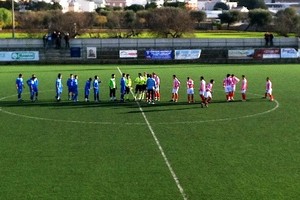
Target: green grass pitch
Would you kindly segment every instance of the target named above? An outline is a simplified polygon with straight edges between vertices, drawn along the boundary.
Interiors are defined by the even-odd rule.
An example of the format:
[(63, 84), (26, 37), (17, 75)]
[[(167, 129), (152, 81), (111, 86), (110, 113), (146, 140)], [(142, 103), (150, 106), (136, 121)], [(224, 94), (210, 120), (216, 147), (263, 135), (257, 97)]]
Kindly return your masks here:
[[(43, 66), (13, 65), (0, 67), (0, 192), (0, 199), (39, 199), (130, 200), (244, 200), (295, 200), (300, 198), (300, 106), (299, 79), (300, 65), (183, 65), (144, 65), (140, 66), (112, 65), (81, 65), (75, 66), (63, 65)], [(133, 101), (122, 103), (109, 101), (108, 92), (108, 82), (112, 73), (117, 74), (117, 84), (120, 78), (119, 68), (122, 72), (129, 73), (134, 80), (139, 72), (155, 72), (161, 77), (161, 101), (152, 106), (144, 102), (139, 104)], [(242, 102), (238, 83), (235, 101), (227, 104), (221, 82), (227, 73), (233, 73), (240, 78), (242, 74), (246, 75), (249, 85), (247, 102)], [(29, 102), (28, 87), (24, 90), (22, 103), (17, 102), (15, 80), (19, 73), (23, 73), (25, 82), (34, 72), (39, 80), (39, 101), (34, 103)], [(97, 74), (102, 82), (100, 86), (100, 103), (83, 103), (83, 89), (85, 81)], [(211, 79), (215, 79), (213, 101), (208, 108), (201, 108), (198, 92), (199, 78), (202, 74), (207, 82)], [(75, 103), (67, 101), (67, 88), (65, 84), (70, 73), (79, 75), (79, 102)], [(188, 104), (186, 94), (186, 76), (194, 78), (196, 91), (194, 104)], [(64, 89), (62, 102), (56, 102), (54, 85), (58, 72), (63, 74)], [(177, 75), (181, 82), (178, 103), (169, 102), (171, 97), (172, 77), (173, 73)], [(271, 102), (261, 98), (265, 90), (265, 79), (269, 76), (273, 83), (273, 92), (276, 101)]]

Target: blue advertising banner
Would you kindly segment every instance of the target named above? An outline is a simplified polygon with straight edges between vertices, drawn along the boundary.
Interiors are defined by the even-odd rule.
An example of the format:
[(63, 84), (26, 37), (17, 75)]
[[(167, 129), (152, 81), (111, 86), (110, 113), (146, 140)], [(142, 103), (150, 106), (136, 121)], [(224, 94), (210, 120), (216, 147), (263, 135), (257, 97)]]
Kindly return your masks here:
[(146, 49), (145, 54), (146, 59), (161, 60), (171, 60), (172, 58), (172, 50), (147, 50)]
[(188, 49), (186, 50), (175, 50), (175, 59), (182, 60), (199, 59), (201, 54), (201, 49)]
[(298, 58), (298, 51), (296, 49), (292, 48), (282, 48), (281, 51), (281, 58)]

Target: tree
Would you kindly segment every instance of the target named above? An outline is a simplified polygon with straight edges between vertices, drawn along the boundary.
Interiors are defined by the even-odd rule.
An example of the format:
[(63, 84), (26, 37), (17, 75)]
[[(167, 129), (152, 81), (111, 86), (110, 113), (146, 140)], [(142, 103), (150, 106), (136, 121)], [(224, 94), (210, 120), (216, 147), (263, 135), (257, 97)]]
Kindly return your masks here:
[(214, 5), (213, 10), (229, 10), (229, 8), (225, 3), (221, 2), (218, 2)]
[(0, 30), (3, 27), (7, 26), (12, 24), (12, 15), (11, 11), (8, 10), (4, 8), (0, 8)]
[(169, 2), (165, 1), (163, 5), (165, 7), (170, 7), (181, 8), (185, 8), (186, 4), (185, 2), (178, 2), (180, 1), (173, 2)]
[(145, 9), (148, 10), (149, 9), (153, 9), (157, 8), (157, 4), (154, 2), (149, 3), (147, 2), (146, 6), (145, 4)]
[[(7, 0), (5, 1), (0, 1), (0, 8), (6, 8), (7, 10), (11, 10), (12, 6), (12, 1), (11, 0)], [(15, 2), (14, 1), (14, 6), (15, 10), (19, 10), (19, 4)]]
[(274, 20), (275, 28), (276, 33), (283, 36), (288, 36), (288, 33), (294, 32), (295, 30), (295, 26), (296, 28), (299, 23), (299, 18), (295, 9), (291, 8), (286, 8), (285, 10), (281, 10), (277, 12), (275, 16), (276, 18), (276, 20)]
[(149, 29), (154, 33), (160, 36), (165, 37), (179, 38), (180, 37), (185, 33), (191, 32), (193, 28), (193, 24), (188, 12), (189, 11), (187, 11), (183, 9), (170, 7), (167, 7), (163, 8), (158, 8), (150, 12), (147, 20), (149, 25)]
[(255, 26), (256, 24), (256, 30), (259, 27), (263, 27), (270, 24), (272, 21), (272, 17), (271, 13), (267, 10), (261, 9), (253, 9), (255, 10), (250, 10), (248, 14), (249, 20), (250, 20), (249, 25), (246, 29), (246, 30), (251, 26)]
[(146, 9), (144, 7), (144, 6), (137, 4), (133, 4), (124, 8), (126, 9), (124, 10), (131, 10), (135, 12)]
[(267, 9), (266, 4), (265, 6), (265, 1), (263, 0), (239, 0), (238, 2), (238, 6), (243, 6), (248, 8), (249, 10), (261, 8), (262, 9)]
[(230, 25), (240, 20), (240, 12), (238, 11), (232, 10), (234, 11), (230, 11), (224, 12), (220, 14), (219, 15), (219, 19), (221, 20), (221, 24), (226, 23), (227, 23), (227, 29), (228, 29)]
[(190, 11), (190, 16), (192, 20), (197, 22), (198, 24), (199, 27), (200, 25), (200, 23), (206, 19), (206, 13), (203, 11)]

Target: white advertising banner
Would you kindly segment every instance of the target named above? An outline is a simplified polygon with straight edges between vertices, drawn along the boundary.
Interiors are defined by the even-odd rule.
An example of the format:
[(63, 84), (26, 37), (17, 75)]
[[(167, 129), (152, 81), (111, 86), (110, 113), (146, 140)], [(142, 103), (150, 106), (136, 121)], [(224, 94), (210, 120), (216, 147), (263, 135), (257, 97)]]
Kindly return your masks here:
[(292, 48), (281, 48), (281, 58), (298, 58), (298, 51), (296, 49)]
[(37, 51), (14, 51), (10, 52), (6, 51), (2, 51), (1, 53), (0, 51), (0, 61), (38, 61), (39, 59), (39, 52)]
[(199, 59), (201, 54), (201, 49), (189, 49), (185, 50), (175, 50), (175, 54), (174, 58), (178, 60), (184, 60), (195, 59)]
[(137, 50), (120, 50), (119, 53), (119, 57), (122, 58), (136, 58), (138, 57)]
[(97, 58), (97, 48), (95, 47), (87, 47), (87, 58), (89, 59), (93, 59)]
[(231, 59), (253, 59), (254, 51), (254, 49), (249, 49), (247, 50), (228, 50), (228, 58)]

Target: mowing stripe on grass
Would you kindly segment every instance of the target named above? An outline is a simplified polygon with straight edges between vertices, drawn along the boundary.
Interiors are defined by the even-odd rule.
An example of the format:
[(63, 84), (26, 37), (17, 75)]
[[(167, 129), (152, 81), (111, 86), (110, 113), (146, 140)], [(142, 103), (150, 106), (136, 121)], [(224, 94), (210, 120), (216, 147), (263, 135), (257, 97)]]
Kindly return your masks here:
[[(143, 117), (146, 123), (148, 128), (152, 135), (156, 143), (165, 162), (176, 184), (176, 185), (180, 192), (184, 200), (187, 200), (187, 196), (184, 191), (182, 186), (181, 185), (177, 176), (168, 159), (156, 135), (143, 110), (139, 102), (137, 100), (136, 102)], [(121, 75), (122, 75), (122, 72), (118, 66), (117, 68), (118, 70)], [(134, 94), (131, 90), (131, 93), (134, 97)]]

